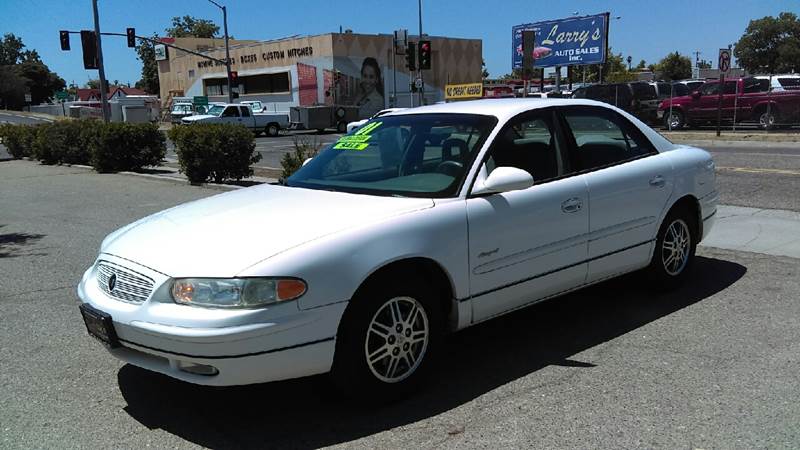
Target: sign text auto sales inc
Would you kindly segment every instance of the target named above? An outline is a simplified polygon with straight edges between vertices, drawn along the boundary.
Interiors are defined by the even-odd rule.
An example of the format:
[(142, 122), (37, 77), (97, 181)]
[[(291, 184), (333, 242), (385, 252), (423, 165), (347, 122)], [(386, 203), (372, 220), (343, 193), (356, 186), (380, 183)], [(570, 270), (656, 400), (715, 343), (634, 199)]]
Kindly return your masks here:
[[(264, 52), (259, 55), (255, 53), (247, 55), (243, 55), (238, 58), (231, 58), (231, 64), (252, 64), (256, 63), (260, 60), (265, 62), (268, 61), (278, 61), (280, 60), (313, 56), (313, 47), (308, 46), (306, 47), (294, 48), (287, 50), (279, 50)], [(224, 65), (221, 61), (202, 60), (197, 63), (197, 68), (204, 68)]]

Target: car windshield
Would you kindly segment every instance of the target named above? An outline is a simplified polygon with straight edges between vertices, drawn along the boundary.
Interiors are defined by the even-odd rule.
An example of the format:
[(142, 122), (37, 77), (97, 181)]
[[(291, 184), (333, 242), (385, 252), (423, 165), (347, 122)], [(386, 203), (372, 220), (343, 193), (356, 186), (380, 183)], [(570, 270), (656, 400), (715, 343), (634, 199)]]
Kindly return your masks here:
[(215, 105), (210, 108), (207, 112), (208, 115), (219, 116), (221, 115), (225, 108), (224, 106), (219, 105)]
[(388, 116), (371, 120), (330, 145), (286, 181), (287, 186), (377, 195), (420, 197), (448, 197), (456, 195), (476, 154), (497, 122), (496, 117), (467, 114), (416, 114), (412, 115)]
[(172, 112), (175, 113), (191, 113), (192, 111), (192, 105), (188, 104), (177, 104), (173, 106)]

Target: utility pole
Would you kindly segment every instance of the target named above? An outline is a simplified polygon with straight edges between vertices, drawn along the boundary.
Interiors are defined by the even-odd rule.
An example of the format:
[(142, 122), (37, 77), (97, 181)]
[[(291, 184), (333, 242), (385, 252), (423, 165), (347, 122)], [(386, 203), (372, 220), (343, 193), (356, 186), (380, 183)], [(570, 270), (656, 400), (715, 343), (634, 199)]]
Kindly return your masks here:
[(698, 49), (696, 51), (692, 53), (695, 55), (695, 64), (693, 72), (693, 78), (697, 79), (700, 76), (699, 71), (700, 70), (699, 65), (699, 61), (700, 61), (699, 57), (701, 53)]
[(207, 0), (222, 10), (223, 14), (224, 37), (225, 43), (225, 48), (226, 56), (225, 60), (226, 64), (227, 83), (228, 97), (228, 103), (233, 103), (232, 89), (231, 68), (231, 62), (229, 52), (229, 39), (227, 23), (227, 11), (226, 6), (219, 5), (219, 4), (212, 0)]
[(98, 65), (100, 84), (101, 102), (104, 122), (108, 123), (110, 120), (110, 114), (107, 96), (106, 83), (103, 61), (98, 11), (97, 0), (92, 0), (94, 21), (94, 27), (96, 36), (97, 54)]
[[(424, 106), (424, 96), (425, 88), (422, 69), (418, 67), (418, 71), (421, 82), (421, 86), (419, 90), (420, 94), (420, 106)], [(418, 0), (418, 5), (419, 27), (419, 37), (418, 41), (421, 41), (423, 37), (422, 30), (422, 23), (421, 4), (421, 0)]]

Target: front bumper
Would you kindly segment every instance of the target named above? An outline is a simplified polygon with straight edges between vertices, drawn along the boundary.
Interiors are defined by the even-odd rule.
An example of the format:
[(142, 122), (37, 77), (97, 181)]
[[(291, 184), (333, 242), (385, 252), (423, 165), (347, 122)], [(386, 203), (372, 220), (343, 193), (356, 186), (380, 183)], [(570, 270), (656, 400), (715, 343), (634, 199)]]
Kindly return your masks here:
[[(86, 271), (78, 287), (78, 296), (82, 302), (110, 315), (121, 347), (108, 350), (115, 356), (128, 363), (196, 384), (223, 386), (258, 383), (313, 375), (329, 371), (332, 365), (337, 327), (345, 307), (345, 302), (307, 310), (300, 310), (296, 301), (255, 310), (230, 310), (202, 308), (175, 304), (168, 296), (170, 278), (153, 270), (110, 255), (101, 255), (100, 259), (124, 266), (145, 274), (155, 281), (153, 292), (144, 302), (138, 304), (126, 302), (113, 298), (101, 290), (97, 282), (95, 265)], [(191, 366), (211, 366), (217, 372), (212, 375), (200, 375), (191, 371)]]

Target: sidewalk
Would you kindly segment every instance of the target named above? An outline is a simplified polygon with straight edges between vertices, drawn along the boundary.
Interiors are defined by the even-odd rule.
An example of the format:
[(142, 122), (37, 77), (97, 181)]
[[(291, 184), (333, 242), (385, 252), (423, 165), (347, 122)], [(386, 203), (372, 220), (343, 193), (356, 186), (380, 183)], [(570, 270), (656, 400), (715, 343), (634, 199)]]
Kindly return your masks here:
[(716, 222), (707, 238), (701, 244), (702, 246), (788, 257), (800, 258), (800, 212), (720, 205), (717, 210)]
[(674, 143), (684, 143), (701, 141), (724, 142), (738, 142), (736, 143), (749, 142), (755, 143), (762, 142), (788, 142), (786, 143), (800, 142), (800, 132), (743, 130), (741, 131), (723, 130), (718, 138), (714, 130), (688, 131), (670, 131), (655, 129), (659, 133)]

